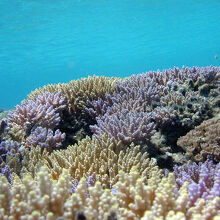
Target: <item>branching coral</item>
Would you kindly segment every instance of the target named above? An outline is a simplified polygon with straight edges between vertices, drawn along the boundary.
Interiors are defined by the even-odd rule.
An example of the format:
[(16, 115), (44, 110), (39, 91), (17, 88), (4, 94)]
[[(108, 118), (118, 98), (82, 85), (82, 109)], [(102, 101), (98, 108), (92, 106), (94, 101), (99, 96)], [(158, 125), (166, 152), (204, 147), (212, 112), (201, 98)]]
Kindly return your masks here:
[(1, 194), (0, 201), (0, 219), (7, 219), (11, 218), (15, 219), (19, 219), (22, 217), (25, 219), (39, 219), (43, 217), (49, 219), (53, 219), (53, 215), (59, 216), (63, 214), (63, 207), (65, 202), (69, 196), (69, 189), (71, 185), (67, 172), (64, 171), (62, 175), (57, 182), (53, 182), (49, 174), (46, 170), (44, 167), (38, 174), (37, 178), (37, 182), (33, 180), (29, 175), (25, 176), (21, 182), (16, 176), (13, 180), (13, 186), (11, 189), (4, 177), (1, 179), (0, 194)]
[(106, 133), (113, 143), (117, 144), (117, 142), (121, 141), (125, 144), (129, 144), (133, 142), (139, 145), (140, 141), (146, 141), (150, 139), (150, 137), (154, 134), (155, 130), (154, 131), (155, 126), (153, 122), (150, 121), (151, 117), (143, 112), (133, 111), (129, 111), (124, 110), (124, 111), (116, 113), (113, 115), (105, 115), (101, 118), (97, 118), (97, 125), (93, 126), (90, 127), (92, 131), (97, 137)]
[[(174, 166), (174, 174), (178, 187), (180, 187), (185, 183), (183, 182), (188, 182), (189, 184), (188, 188), (189, 198), (188, 205), (189, 207), (197, 203), (198, 203), (198, 199), (202, 198), (205, 200), (210, 200), (215, 198), (216, 197), (220, 197), (220, 164), (215, 165), (212, 161), (207, 161), (203, 163), (200, 162), (198, 165), (195, 163), (191, 164), (188, 162), (189, 163), (182, 166), (183, 167)], [(219, 206), (220, 208), (220, 203)]]
[(81, 179), (74, 193), (70, 192), (71, 183), (69, 174), (67, 170), (63, 169), (62, 173), (57, 180), (53, 181), (47, 168), (43, 167), (38, 173), (36, 177), (36, 181), (28, 175), (24, 176), (22, 182), (16, 175), (13, 179), (13, 185), (10, 187), (5, 177), (0, 177), (0, 219), (55, 219), (61, 217), (67, 219), (73, 219), (80, 216), (90, 220), (103, 219), (108, 219), (110, 215), (118, 219), (126, 219), (130, 220), (143, 219), (173, 219), (174, 216), (181, 216), (186, 219), (200, 219), (210, 220), (219, 215), (219, 207), (220, 197), (216, 196), (213, 200), (208, 200), (200, 199), (197, 204), (192, 205), (188, 208), (188, 201), (189, 195), (187, 190), (188, 184), (185, 184), (179, 189), (177, 197), (174, 192), (175, 184), (175, 180), (172, 173), (166, 178), (161, 178), (154, 170), (146, 184), (134, 166), (128, 174), (120, 170), (119, 176), (119, 180), (116, 184), (116, 193), (114, 194), (108, 189), (104, 189), (98, 180), (93, 186), (87, 188), (86, 181), (84, 178)]
[(65, 146), (76, 143), (87, 135), (91, 135), (91, 130), (90, 132), (89, 125), (95, 124), (94, 118), (89, 115), (85, 110), (88, 106), (87, 101), (90, 100), (90, 101), (103, 97), (107, 94), (113, 94), (115, 91), (115, 81), (122, 81), (122, 79), (116, 78), (110, 78), (102, 76), (101, 77), (95, 76), (92, 77), (85, 78), (78, 80), (73, 80), (68, 83), (53, 85), (44, 86), (43, 88), (38, 89), (33, 92), (28, 96), (29, 100), (33, 100), (36, 96), (44, 94), (46, 92), (54, 93), (61, 92), (67, 103), (67, 108), (63, 111), (62, 120), (59, 125), (59, 129), (66, 134), (66, 138), (63, 144)]
[(114, 92), (115, 84), (116, 80), (119, 81), (123, 80), (122, 79), (118, 78), (113, 78), (115, 77), (110, 78), (102, 76), (101, 77), (95, 76), (91, 77), (85, 78), (78, 80), (73, 80), (68, 83), (59, 84), (44, 86), (43, 88), (37, 89), (28, 96), (28, 98), (32, 100), (35, 96), (42, 94), (43, 94), (48, 91), (49, 92), (53, 93), (62, 92), (62, 93), (66, 99), (68, 104), (68, 109), (70, 113), (72, 113), (77, 112), (80, 108), (81, 110), (86, 107), (86, 101), (89, 100), (94, 100), (100, 97), (100, 98), (105, 96), (107, 94), (111, 94)]
[(39, 146), (43, 148), (48, 148), (46, 149), (50, 152), (54, 149), (60, 147), (65, 138), (65, 133), (62, 134), (59, 129), (54, 132), (53, 131), (52, 129), (42, 128), (43, 127), (38, 127), (27, 137), (25, 145), (28, 147), (34, 147)]
[(30, 135), (32, 131), (33, 131), (38, 127), (44, 127), (48, 128), (53, 129), (58, 126), (61, 119), (60, 114), (66, 107), (66, 101), (60, 92), (55, 94), (46, 92), (44, 94), (36, 96), (33, 100), (26, 100), (22, 101), (21, 106), (17, 105), (14, 111), (9, 112), (7, 120), (9, 129), (9, 133), (13, 139), (20, 142), (24, 142), (26, 137)]
[(94, 178), (102, 183), (103, 187), (110, 187), (118, 181), (118, 174), (121, 169), (126, 172), (130, 171), (131, 167), (135, 165), (140, 173), (147, 178), (151, 175), (151, 171), (153, 170), (157, 171), (159, 176), (161, 175), (161, 172), (157, 166), (155, 160), (147, 158), (147, 154), (139, 152), (139, 146), (132, 146), (123, 151), (119, 151), (118, 154), (114, 152), (113, 145), (109, 139), (104, 136), (102, 140), (95, 138), (91, 139), (88, 137), (80, 141), (78, 145), (70, 146), (65, 150), (55, 151), (50, 154), (46, 154), (42, 157), (42, 151), (36, 150), (34, 148), (28, 158), (25, 158), (25, 162), (24, 166), (32, 175), (37, 172), (36, 169), (38, 169), (42, 164), (46, 164), (51, 171), (53, 179), (58, 179), (61, 173), (63, 168), (67, 169), (73, 181), (76, 179), (78, 181), (83, 177), (88, 178), (92, 175), (95, 174)]
[(0, 144), (0, 166), (4, 169), (6, 168), (4, 167), (9, 167), (12, 171), (18, 174), (20, 172), (22, 164), (21, 165), (22, 152), (23, 150), (21, 146), (18, 142), (14, 141), (6, 140), (8, 141), (2, 141)]
[[(149, 72), (144, 74), (134, 75), (124, 81), (116, 83), (116, 92), (112, 95), (107, 94), (104, 98), (100, 98), (96, 100), (87, 102), (90, 107), (86, 109), (92, 117), (96, 117), (97, 124), (90, 126), (91, 130), (96, 137), (106, 133), (113, 143), (121, 142), (128, 145), (132, 142), (139, 144), (143, 147), (148, 144), (153, 134), (157, 131), (164, 136), (166, 141), (162, 147), (155, 146), (155, 151), (162, 154), (164, 153), (160, 149), (170, 149), (170, 154), (181, 152), (181, 149), (176, 146), (177, 138), (185, 134), (196, 125), (209, 118), (215, 114), (214, 109), (219, 98), (218, 89), (218, 81), (220, 77), (220, 72), (219, 68), (212, 67), (202, 68), (188, 68), (184, 67), (182, 70), (176, 68), (163, 71)], [(211, 87), (206, 93), (201, 91), (204, 85)], [(152, 149), (155, 143), (151, 143)], [(175, 159), (175, 162), (180, 160)]]

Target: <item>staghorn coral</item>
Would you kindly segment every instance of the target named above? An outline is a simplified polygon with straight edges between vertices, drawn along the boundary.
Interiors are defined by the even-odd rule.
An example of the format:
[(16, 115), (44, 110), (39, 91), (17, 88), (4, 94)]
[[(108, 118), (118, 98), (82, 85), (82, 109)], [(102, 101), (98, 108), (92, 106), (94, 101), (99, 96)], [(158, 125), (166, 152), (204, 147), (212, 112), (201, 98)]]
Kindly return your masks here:
[(105, 135), (101, 140), (94, 137), (93, 139), (88, 137), (73, 146), (69, 146), (66, 150), (55, 151), (49, 154), (44, 151), (43, 152), (38, 149), (33, 149), (30, 154), (25, 156), (23, 167), (25, 172), (30, 172), (33, 177), (35, 173), (36, 174), (42, 164), (45, 164), (49, 168), (52, 175), (53, 179), (58, 179), (61, 173), (63, 168), (67, 169), (71, 177), (73, 183), (75, 180), (79, 181), (83, 177), (88, 178), (92, 175), (95, 174), (94, 178), (102, 183), (103, 187), (110, 187), (118, 181), (118, 172), (121, 170), (128, 172), (130, 171), (131, 167), (135, 165), (139, 171), (145, 178), (149, 178), (151, 171), (154, 170), (158, 172), (158, 175), (161, 175), (161, 171), (158, 168), (154, 159), (150, 160), (147, 156), (147, 153), (142, 154), (139, 150), (139, 146), (132, 145), (128, 148), (117, 153), (115, 153), (113, 149), (113, 145), (110, 140)]
[[(3, 166), (1, 166), (0, 171), (0, 176), (5, 176), (7, 179), (9, 183), (11, 183), (12, 177), (11, 176), (12, 172), (9, 166), (7, 165)], [(0, 163), (1, 165), (1, 160)]]
[(73, 80), (68, 83), (59, 84), (44, 86), (43, 88), (37, 89), (28, 96), (29, 97), (27, 98), (32, 100), (35, 96), (42, 94), (43, 94), (47, 91), (53, 93), (62, 92), (62, 93), (66, 98), (68, 105), (68, 109), (70, 113), (76, 112), (80, 109), (81, 109), (85, 108), (87, 99), (88, 100), (93, 100), (98, 98), (99, 97), (103, 97), (107, 94), (110, 94), (114, 92), (114, 89), (116, 80), (119, 81), (123, 80), (122, 79), (113, 77), (110, 78), (102, 76), (101, 77), (97, 76), (94, 75), (93, 77), (83, 78), (79, 80)]
[(19, 143), (15, 141), (7, 140), (6, 141), (2, 141), (0, 144), (0, 166), (1, 166), (3, 170), (5, 167), (9, 167), (12, 171), (18, 174), (19, 174), (22, 166), (21, 161), (22, 157), (22, 153), (25, 151)]
[(59, 124), (59, 128), (61, 132), (66, 133), (66, 138), (62, 145), (66, 147), (68, 145), (77, 143), (81, 139), (88, 135), (92, 136), (89, 126), (95, 124), (95, 120), (86, 112), (85, 107), (87, 107), (87, 101), (89, 100), (91, 101), (99, 97), (103, 97), (107, 94), (112, 94), (115, 90), (115, 84), (116, 80), (121, 81), (122, 79), (117, 78), (113, 78), (93, 76), (93, 77), (84, 78), (79, 80), (73, 80), (68, 83), (66, 83), (55, 85), (49, 85), (42, 88), (38, 89), (31, 93), (28, 97), (29, 100), (33, 100), (36, 96), (44, 94), (46, 92), (54, 93), (61, 92), (65, 98), (67, 102), (67, 108), (63, 112), (62, 116), (62, 120)]
[(14, 111), (10, 111), (8, 114), (7, 119), (9, 129), (9, 133), (13, 140), (20, 142), (25, 142), (25, 138), (29, 136), (33, 130), (37, 127), (44, 127), (48, 128), (53, 129), (59, 125), (61, 119), (60, 114), (66, 107), (66, 103), (65, 99), (60, 92), (55, 94), (46, 92), (41, 95), (35, 96), (33, 100), (26, 100), (22, 101), (21, 106), (17, 105)]
[(28, 147), (33, 147), (40, 146), (41, 148), (45, 148), (50, 152), (54, 149), (60, 147), (65, 138), (65, 133), (62, 134), (59, 129), (54, 132), (53, 131), (52, 129), (42, 128), (43, 127), (38, 127), (27, 137), (25, 145)]
[(2, 141), (0, 144), (0, 158), (1, 156), (2, 160), (6, 161), (7, 160), (7, 156), (9, 155), (13, 155), (14, 154), (19, 153), (20, 144), (18, 142), (14, 141), (6, 140), (8, 141)]
[[(202, 68), (188, 68), (184, 67), (181, 70), (177, 68), (166, 70), (162, 72), (150, 72), (143, 74), (134, 75), (124, 81), (116, 83), (115, 93), (111, 95), (107, 94), (104, 98), (99, 98), (93, 101), (88, 101), (89, 108), (85, 108), (91, 116), (96, 118), (97, 124), (89, 126), (94, 136), (98, 137), (103, 134), (106, 133), (113, 143), (120, 141), (128, 145), (132, 142), (139, 144), (144, 148), (149, 150), (148, 153), (155, 157), (154, 152), (161, 155), (167, 162), (159, 163), (164, 165), (173, 163), (171, 161), (178, 162), (182, 161), (178, 158), (183, 158), (183, 150), (177, 146), (177, 139), (185, 134), (190, 130), (203, 121), (213, 116), (216, 112), (215, 108), (217, 107), (219, 98), (218, 83), (220, 76), (219, 68), (212, 67)], [(150, 140), (156, 132), (160, 133), (163, 137), (165, 141), (163, 145), (157, 146), (154, 140)], [(206, 92), (201, 92), (203, 86), (210, 87)], [(168, 150), (170, 155), (177, 154), (170, 159), (169, 155), (164, 152)], [(151, 147), (145, 147), (150, 144)]]
[(7, 219), (11, 218), (16, 219), (20, 219), (21, 217), (24, 219), (38, 219), (42, 218), (53, 219), (53, 215), (60, 216), (63, 214), (63, 209), (64, 203), (69, 196), (69, 192), (68, 190), (71, 184), (68, 180), (69, 178), (67, 172), (64, 171), (62, 175), (56, 183), (52, 181), (49, 174), (44, 167), (38, 174), (37, 178), (37, 182), (28, 175), (23, 178), (22, 181), (16, 177), (14, 177), (13, 182), (13, 187), (10, 188), (5, 178), (1, 178), (1, 183), (0, 192), (1, 196), (0, 201), (0, 219)]
[(91, 108), (88, 108), (87, 111), (94, 116), (98, 117), (97, 116), (106, 114), (111, 115), (120, 111), (125, 110), (130, 111), (135, 110), (139, 112), (147, 112), (151, 103), (155, 101), (159, 101), (160, 97), (161, 96), (168, 92), (167, 87), (159, 85), (151, 80), (151, 82), (147, 81), (150, 80), (141, 76), (136, 79), (134, 75), (132, 77), (123, 82), (116, 82), (116, 92), (112, 95), (107, 94), (104, 100), (100, 98), (89, 103), (91, 106)]
[(218, 114), (217, 116), (211, 119), (205, 121), (194, 129), (192, 130), (184, 136), (179, 138), (177, 142), (177, 144), (183, 148), (187, 153), (188, 156), (192, 158), (196, 161), (205, 161), (207, 158), (212, 157), (214, 161), (219, 161), (220, 159), (220, 115)]
[(44, 94), (37, 96), (32, 100), (24, 100), (21, 105), (22, 106), (17, 105), (14, 111), (10, 111), (7, 118), (5, 123), (3, 124), (5, 128), (2, 130), (6, 130), (7, 134), (3, 134), (3, 139), (7, 140), (0, 143), (1, 157), (6, 164), (9, 165), (12, 170), (19, 175), (22, 168), (22, 160), (26, 150), (34, 147), (38, 146), (46, 148), (51, 152), (54, 148), (60, 147), (65, 138), (65, 134), (60, 132), (60, 130), (55, 128), (60, 124), (62, 112), (66, 107), (65, 100), (61, 93), (52, 94), (52, 93), (45, 92)]
[(117, 142), (121, 141), (125, 144), (129, 144), (133, 142), (138, 145), (141, 141), (146, 141), (150, 139), (150, 137), (154, 134), (155, 130), (154, 131), (155, 126), (153, 122), (150, 122), (151, 118), (151, 117), (143, 112), (133, 111), (128, 111), (124, 110), (121, 112), (116, 113), (113, 115), (105, 115), (101, 118), (97, 118), (97, 125), (93, 126), (90, 126), (91, 129), (95, 136), (100, 136), (106, 133), (111, 140), (117, 146)]

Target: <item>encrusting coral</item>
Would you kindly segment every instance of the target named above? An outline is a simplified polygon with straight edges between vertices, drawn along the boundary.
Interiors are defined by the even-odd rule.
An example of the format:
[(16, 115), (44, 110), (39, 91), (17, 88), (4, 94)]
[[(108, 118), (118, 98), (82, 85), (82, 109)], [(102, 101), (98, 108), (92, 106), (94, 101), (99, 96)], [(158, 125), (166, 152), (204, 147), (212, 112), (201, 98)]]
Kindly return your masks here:
[(189, 157), (193, 157), (195, 161), (203, 161), (207, 159), (208, 157), (212, 157), (217, 163), (220, 159), (220, 114), (217, 115), (217, 116), (208, 120), (206, 120), (201, 124), (194, 129), (192, 130), (184, 136), (179, 138), (177, 142), (177, 144), (183, 148), (187, 153)]
[(0, 220), (70, 220), (74, 219), (97, 220), (154, 220), (158, 219), (173, 220), (204, 220), (220, 220), (220, 160), (219, 141), (220, 67), (209, 67), (177, 68), (135, 75), (123, 79), (94, 76), (61, 84), (45, 86), (32, 92), (27, 99), (8, 113), (6, 117), (0, 119)]

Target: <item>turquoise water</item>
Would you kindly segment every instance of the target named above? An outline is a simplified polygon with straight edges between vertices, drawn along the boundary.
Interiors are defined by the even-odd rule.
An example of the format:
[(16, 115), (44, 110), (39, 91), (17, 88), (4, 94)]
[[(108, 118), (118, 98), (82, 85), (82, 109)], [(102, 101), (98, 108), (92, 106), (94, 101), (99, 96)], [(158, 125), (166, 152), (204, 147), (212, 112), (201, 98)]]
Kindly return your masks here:
[(178, 66), (204, 66), (211, 65), (220, 66), (220, 0), (209, 1), (199, 0), (98, 0), (0, 0), (0, 7), (0, 99), (0, 108), (8, 109), (19, 103), (31, 90), (49, 83), (67, 82), (71, 80), (95, 74), (97, 75), (116, 76), (122, 77), (151, 70), (163, 69)]

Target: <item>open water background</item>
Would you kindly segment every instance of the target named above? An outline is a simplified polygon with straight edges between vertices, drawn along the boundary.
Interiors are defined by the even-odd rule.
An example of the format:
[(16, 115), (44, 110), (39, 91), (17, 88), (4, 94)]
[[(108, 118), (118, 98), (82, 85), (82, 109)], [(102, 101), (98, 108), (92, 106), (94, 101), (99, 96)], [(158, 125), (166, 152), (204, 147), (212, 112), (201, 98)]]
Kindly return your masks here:
[(220, 66), (220, 0), (139, 0), (0, 0), (0, 108), (7, 109), (12, 108), (28, 95), (31, 90), (49, 83), (67, 82), (73, 79), (77, 79), (91, 75), (99, 75), (123, 77), (152, 70), (186, 66), (205, 66), (209, 65)]

